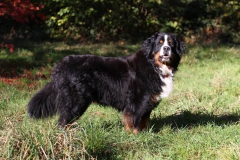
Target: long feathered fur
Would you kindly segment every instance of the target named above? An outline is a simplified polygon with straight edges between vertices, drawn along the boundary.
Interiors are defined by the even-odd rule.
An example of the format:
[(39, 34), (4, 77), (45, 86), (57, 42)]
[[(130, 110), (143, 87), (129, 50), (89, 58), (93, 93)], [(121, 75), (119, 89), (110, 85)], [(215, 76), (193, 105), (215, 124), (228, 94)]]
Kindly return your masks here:
[(39, 92), (34, 95), (28, 104), (28, 113), (30, 117), (35, 118), (45, 118), (53, 115), (56, 114), (57, 110), (55, 106), (55, 102), (57, 94), (54, 88), (54, 86), (53, 82), (49, 82), (51, 83), (46, 84)]
[[(184, 52), (184, 48), (183, 43), (178, 40), (174, 35), (163, 33), (157, 33), (144, 41), (142, 49), (131, 55), (123, 57), (104, 57), (93, 55), (71, 55), (66, 57), (62, 60), (54, 67), (51, 78), (51, 82), (47, 84), (37, 93), (33, 96), (28, 105), (28, 113), (30, 117), (37, 118), (43, 118), (51, 116), (57, 113), (61, 114), (57, 124), (64, 126), (81, 116), (92, 102), (96, 102), (102, 105), (111, 106), (116, 109), (123, 112), (124, 123), (126, 130), (132, 130), (136, 133), (141, 130), (147, 127), (148, 122), (151, 112), (159, 103), (162, 97), (162, 93), (166, 91), (167, 95), (171, 89), (173, 83), (171, 77), (177, 70), (181, 57)], [(160, 54), (160, 49), (166, 47), (172, 52), (167, 63), (163, 63)], [(163, 45), (163, 40), (166, 43)]]

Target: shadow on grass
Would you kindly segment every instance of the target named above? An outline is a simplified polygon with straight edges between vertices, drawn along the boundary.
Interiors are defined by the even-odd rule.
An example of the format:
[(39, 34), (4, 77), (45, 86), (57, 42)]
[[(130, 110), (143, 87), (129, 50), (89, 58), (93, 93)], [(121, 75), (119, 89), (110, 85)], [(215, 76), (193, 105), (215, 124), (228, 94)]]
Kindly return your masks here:
[(162, 128), (165, 125), (169, 125), (174, 129), (189, 128), (200, 125), (214, 124), (218, 126), (227, 125), (232, 125), (236, 124), (240, 122), (240, 115), (236, 114), (216, 115), (200, 113), (193, 113), (189, 111), (184, 111), (179, 114), (169, 116), (162, 118), (155, 118), (151, 119), (151, 125), (155, 126), (153, 128), (154, 132), (159, 132)]

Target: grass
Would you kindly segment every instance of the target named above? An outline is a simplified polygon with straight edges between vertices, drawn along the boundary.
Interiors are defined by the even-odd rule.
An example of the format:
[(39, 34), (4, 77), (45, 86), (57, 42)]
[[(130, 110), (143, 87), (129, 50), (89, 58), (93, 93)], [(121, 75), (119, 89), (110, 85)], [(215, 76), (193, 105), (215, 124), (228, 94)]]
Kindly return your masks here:
[(240, 125), (239, 121), (240, 117), (240, 69), (239, 65), (240, 55), (240, 51), (239, 47), (233, 46), (218, 46), (214, 45), (206, 46), (190, 46), (188, 49), (188, 54), (183, 57), (181, 66), (175, 77), (174, 92), (168, 99), (164, 99), (151, 115), (151, 121), (148, 130), (136, 135), (130, 134), (125, 132), (122, 122), (121, 114), (109, 107), (101, 107), (96, 104), (92, 104), (83, 116), (70, 127), (64, 130), (57, 126), (58, 115), (44, 120), (38, 120), (29, 119), (26, 113), (26, 106), (31, 97), (38, 90), (49, 81), (51, 70), (55, 63), (63, 57), (69, 54), (96, 54), (108, 56), (119, 56), (132, 53), (140, 48), (139, 44), (134, 45), (130, 44), (103, 44), (81, 45), (67, 45), (63, 43), (56, 43), (44, 42), (38, 44), (26, 41), (17, 43), (15, 52), (11, 53), (5, 50), (0, 50), (0, 147), (0, 156), (4, 159), (115, 159), (119, 160), (126, 159), (144, 159), (148, 160), (167, 159), (240, 159)]

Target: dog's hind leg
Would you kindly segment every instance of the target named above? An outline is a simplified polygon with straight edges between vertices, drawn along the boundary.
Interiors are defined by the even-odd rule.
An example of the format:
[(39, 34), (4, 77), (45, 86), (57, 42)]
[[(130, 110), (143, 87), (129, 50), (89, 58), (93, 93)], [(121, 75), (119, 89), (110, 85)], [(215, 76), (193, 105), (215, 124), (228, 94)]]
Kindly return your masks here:
[(60, 115), (58, 122), (59, 125), (63, 127), (68, 124), (79, 118), (86, 110), (90, 104), (91, 103), (91, 99), (88, 97), (82, 88), (81, 90), (75, 89), (79, 87), (74, 87), (74, 89), (73, 89), (68, 86), (66, 87), (62, 87), (62, 89), (59, 89), (59, 92), (57, 98), (57, 107), (59, 111)]

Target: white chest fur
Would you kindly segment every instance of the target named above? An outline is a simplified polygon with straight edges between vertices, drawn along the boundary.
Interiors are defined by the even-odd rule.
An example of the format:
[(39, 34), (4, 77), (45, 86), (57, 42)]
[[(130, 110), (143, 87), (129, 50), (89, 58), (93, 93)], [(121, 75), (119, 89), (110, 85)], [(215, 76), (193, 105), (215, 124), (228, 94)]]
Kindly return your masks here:
[(162, 92), (158, 95), (156, 95), (155, 99), (158, 101), (162, 99), (162, 98), (166, 98), (170, 95), (173, 90), (173, 74), (171, 69), (169, 69), (166, 65), (162, 65), (164, 66), (161, 66), (160, 71), (161, 69), (161, 74), (159, 75), (162, 82), (164, 83), (162, 87)]

